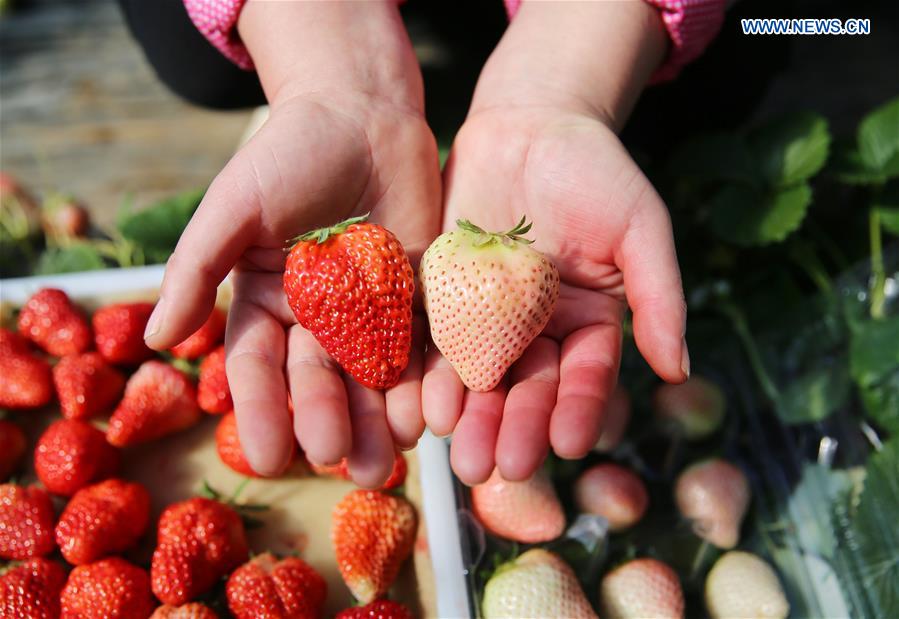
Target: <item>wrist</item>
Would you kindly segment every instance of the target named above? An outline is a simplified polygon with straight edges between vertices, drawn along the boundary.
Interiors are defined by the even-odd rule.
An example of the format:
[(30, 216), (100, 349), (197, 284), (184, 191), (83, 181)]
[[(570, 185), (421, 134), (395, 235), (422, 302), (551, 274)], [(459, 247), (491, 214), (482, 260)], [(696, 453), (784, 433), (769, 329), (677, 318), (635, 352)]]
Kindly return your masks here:
[(564, 3), (524, 2), (481, 74), (471, 107), (471, 113), (494, 107), (525, 106), (555, 107), (592, 116), (617, 130), (621, 128), (645, 85), (665, 56), (668, 41), (659, 13), (641, 0), (611, 2), (580, 2)]
[(389, 1), (361, 2), (274, 2), (251, 0), (244, 7), (238, 22), (238, 31), (256, 66), (266, 97), (273, 106), (292, 97), (313, 94), (343, 93), (369, 97), (423, 111), (423, 86), (416, 59), (395, 2)]

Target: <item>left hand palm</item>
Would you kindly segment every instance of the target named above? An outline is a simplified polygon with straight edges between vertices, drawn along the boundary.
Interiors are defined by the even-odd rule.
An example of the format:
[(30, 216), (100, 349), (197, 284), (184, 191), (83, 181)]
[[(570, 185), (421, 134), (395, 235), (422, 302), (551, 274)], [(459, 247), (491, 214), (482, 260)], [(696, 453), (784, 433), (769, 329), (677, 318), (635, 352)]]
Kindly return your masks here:
[(485, 110), (470, 116), (457, 137), (445, 174), (444, 229), (454, 229), (456, 219), (466, 218), (488, 231), (510, 229), (524, 214), (532, 224), (533, 247), (554, 261), (561, 275), (560, 298), (550, 323), (512, 367), (503, 383), (488, 393), (467, 392), (450, 364), (435, 349), (430, 352), (423, 387), (423, 405), (426, 422), (438, 435), (453, 432), (452, 465), (465, 483), (479, 483), (487, 478), (496, 465), (506, 479), (526, 479), (540, 465), (550, 446), (562, 457), (583, 457), (596, 442), (604, 405), (616, 382), (620, 354), (621, 324), (626, 300), (634, 311), (635, 338), (642, 353), (662, 379), (679, 382), (685, 379), (684, 342), (685, 309), (668, 213), (655, 191), (610, 129), (590, 116), (539, 107)]

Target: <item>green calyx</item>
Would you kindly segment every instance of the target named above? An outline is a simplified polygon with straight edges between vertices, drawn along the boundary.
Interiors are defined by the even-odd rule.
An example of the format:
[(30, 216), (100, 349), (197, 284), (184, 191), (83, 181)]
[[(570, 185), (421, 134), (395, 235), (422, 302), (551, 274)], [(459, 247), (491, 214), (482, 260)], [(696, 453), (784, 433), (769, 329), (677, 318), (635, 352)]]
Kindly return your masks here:
[(288, 244), (292, 246), (297, 243), (314, 240), (320, 245), (333, 235), (338, 235), (344, 233), (350, 225), (366, 222), (370, 214), (368, 213), (360, 216), (347, 219), (333, 226), (316, 229), (305, 233), (289, 240)]
[(465, 231), (478, 235), (474, 243), (476, 247), (483, 247), (491, 244), (498, 243), (508, 245), (514, 242), (526, 244), (530, 244), (535, 241), (523, 237), (531, 230), (532, 224), (526, 222), (526, 218), (524, 215), (513, 228), (504, 232), (488, 232), (477, 226), (465, 219), (460, 219), (456, 221), (458, 228)]

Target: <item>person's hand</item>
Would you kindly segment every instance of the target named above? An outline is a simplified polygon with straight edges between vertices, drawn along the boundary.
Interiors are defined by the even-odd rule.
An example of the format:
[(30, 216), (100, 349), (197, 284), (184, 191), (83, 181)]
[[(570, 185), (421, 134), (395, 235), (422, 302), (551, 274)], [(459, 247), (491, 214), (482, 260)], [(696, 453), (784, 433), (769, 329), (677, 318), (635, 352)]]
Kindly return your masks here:
[[(397, 235), (415, 265), (439, 227), (440, 182), (436, 144), (423, 116), (423, 95), (419, 69), (395, 6), (391, 3), (299, 3), (249, 2), (243, 10), (238, 28), (257, 65), (271, 108), (269, 120), (216, 177), (169, 260), (158, 304), (147, 329), (147, 343), (155, 349), (166, 349), (184, 339), (204, 322), (214, 304), (217, 286), (233, 268), (233, 295), (226, 336), (226, 366), (242, 445), (251, 466), (262, 474), (275, 474), (287, 466), (296, 436), (310, 461), (319, 464), (334, 463), (347, 455), (354, 480), (362, 486), (377, 486), (389, 476), (394, 459), (394, 445), (412, 447), (424, 429), (420, 405), (424, 325), (418, 316), (410, 362), (399, 384), (385, 392), (365, 388), (343, 374), (308, 332), (298, 326), (281, 287), (287, 240), (303, 232), (365, 213)], [(288, 393), (294, 409), (293, 420), (288, 411)]]
[(576, 5), (526, 3), (481, 77), (471, 112), (457, 136), (444, 175), (444, 229), (454, 229), (456, 219), (464, 218), (489, 231), (510, 229), (524, 214), (533, 224), (534, 246), (557, 265), (561, 278), (560, 297), (553, 317), (495, 390), (485, 393), (467, 392), (450, 364), (434, 349), (428, 355), (423, 386), (423, 409), (427, 425), (437, 434), (453, 433), (451, 459), (454, 472), (468, 485), (485, 481), (496, 465), (505, 479), (518, 480), (531, 476), (551, 448), (563, 458), (583, 457), (597, 441), (603, 408), (617, 380), (625, 302), (632, 308), (636, 344), (653, 369), (665, 380), (682, 383), (690, 372), (684, 333), (686, 313), (668, 212), (658, 195), (621, 144), (613, 129), (635, 99), (633, 79), (645, 81), (663, 51), (660, 39), (640, 40), (644, 52), (634, 51), (629, 74), (616, 81), (615, 71), (600, 63), (597, 71), (606, 82), (585, 83), (584, 54), (597, 53), (581, 40), (569, 59), (565, 42), (540, 40), (560, 32), (576, 41), (582, 24), (596, 24), (612, 32), (592, 32), (593, 40), (620, 36), (627, 50), (627, 28), (638, 28), (642, 37), (662, 36), (656, 18), (642, 3), (580, 3)]

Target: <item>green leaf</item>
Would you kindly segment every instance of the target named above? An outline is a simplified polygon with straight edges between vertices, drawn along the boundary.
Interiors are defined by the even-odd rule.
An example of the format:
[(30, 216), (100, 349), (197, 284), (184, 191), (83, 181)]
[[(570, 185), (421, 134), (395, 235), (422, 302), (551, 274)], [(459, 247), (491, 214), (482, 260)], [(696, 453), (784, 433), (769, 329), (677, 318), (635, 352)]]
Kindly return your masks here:
[(860, 123), (857, 136), (859, 153), (866, 167), (873, 170), (884, 171), (894, 166), (894, 161), (899, 155), (899, 97), (879, 107), (867, 115)]
[(895, 235), (899, 235), (899, 208), (888, 208), (880, 207), (878, 210), (882, 227), (886, 230)]
[(899, 367), (884, 379), (873, 385), (861, 388), (860, 392), (862, 401), (868, 416), (878, 426), (892, 434), (899, 434)]
[(721, 238), (736, 244), (746, 246), (761, 246), (784, 240), (794, 231), (799, 228), (805, 216), (812, 197), (811, 187), (804, 183), (794, 187), (779, 191), (770, 197), (763, 197), (748, 189), (731, 185), (724, 188), (712, 198), (710, 206), (710, 223), (714, 232)]
[(830, 135), (827, 122), (822, 116), (809, 112), (800, 112), (783, 116), (759, 128), (750, 134), (749, 143), (758, 161), (763, 175), (770, 186), (777, 187), (790, 186), (808, 179), (819, 171), (827, 160), (830, 142)]
[(829, 558), (833, 556), (836, 549), (837, 539), (829, 513), (825, 508), (830, 505), (841, 495), (849, 491), (861, 482), (860, 471), (832, 469), (821, 464), (807, 463), (803, 467), (800, 480), (790, 497), (787, 505), (788, 513), (787, 518), (792, 522), (802, 524), (794, 531), (803, 550)]
[(668, 174), (676, 179), (692, 179), (701, 182), (719, 182), (724, 181), (739, 182), (755, 186), (759, 184), (759, 175), (751, 154), (742, 139), (738, 135), (721, 133), (701, 136), (687, 141), (680, 146), (669, 160)]
[(97, 249), (87, 242), (80, 242), (68, 246), (56, 248), (48, 248), (40, 257), (35, 270), (35, 274), (41, 275), (99, 270), (107, 267)]
[(884, 171), (869, 168), (863, 160), (855, 144), (843, 145), (834, 149), (834, 154), (831, 159), (831, 163), (834, 174), (841, 181), (848, 184), (868, 186), (881, 184), (887, 181), (887, 175)]
[(899, 316), (885, 319), (869, 320), (852, 325), (849, 354), (851, 377), (863, 388), (874, 386), (887, 378), (890, 373), (899, 368)]
[(848, 369), (845, 363), (835, 363), (829, 366), (816, 368), (793, 381), (781, 392), (781, 397), (776, 405), (776, 411), (781, 420), (788, 425), (792, 425), (820, 421), (845, 405), (850, 391), (850, 379)]
[(204, 190), (193, 190), (165, 199), (137, 212), (123, 210), (118, 221), (119, 232), (126, 238), (142, 249), (149, 260), (164, 261), (174, 249), (180, 236), (197, 207), (204, 194)]
[(876, 209), (880, 216), (880, 221), (882, 228), (893, 234), (899, 235), (899, 182), (891, 182), (877, 195), (872, 208)]

